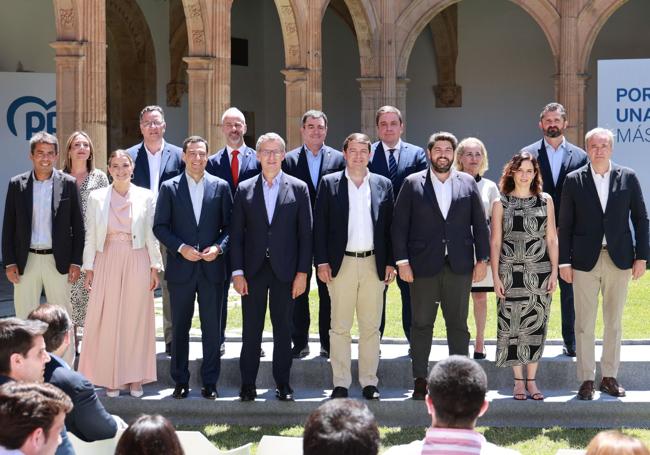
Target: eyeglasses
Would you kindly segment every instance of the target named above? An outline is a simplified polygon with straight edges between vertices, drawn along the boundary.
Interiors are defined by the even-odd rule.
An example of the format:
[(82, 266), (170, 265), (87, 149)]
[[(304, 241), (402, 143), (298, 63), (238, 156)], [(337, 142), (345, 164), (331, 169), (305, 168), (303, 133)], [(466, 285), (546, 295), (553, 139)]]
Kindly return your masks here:
[(227, 122), (229, 123), (224, 123), (223, 126), (228, 129), (230, 129), (234, 128), (237, 130), (243, 129), (244, 125), (244, 124), (240, 122), (233, 123)]
[(280, 150), (262, 150), (258, 152), (262, 157), (267, 158), (273, 155), (273, 157), (277, 158), (281, 157), (284, 153), (284, 151)]
[(160, 126), (164, 125), (164, 121), (150, 121), (146, 122), (142, 122), (141, 125), (142, 126), (146, 128), (158, 127), (162, 127)]

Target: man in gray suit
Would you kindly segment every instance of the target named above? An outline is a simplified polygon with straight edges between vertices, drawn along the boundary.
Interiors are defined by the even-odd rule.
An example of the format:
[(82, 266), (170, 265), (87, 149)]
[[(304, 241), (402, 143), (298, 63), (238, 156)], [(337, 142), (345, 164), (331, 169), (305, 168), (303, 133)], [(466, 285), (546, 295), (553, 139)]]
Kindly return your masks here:
[(480, 194), (475, 181), (470, 175), (452, 169), (457, 139), (452, 133), (440, 132), (430, 136), (427, 148), (431, 164), (431, 168), (414, 174), (405, 179), (395, 205), (392, 228), (392, 236), (394, 255), (401, 279), (410, 284), (412, 310), (411, 333), (411, 353), (413, 373), (415, 380), (413, 398), (423, 400), (426, 394), (428, 361), (437, 309), (440, 303), (446, 324), (449, 354), (468, 355), (469, 335), (467, 320), (471, 283), (482, 280), (486, 273), (489, 254), (489, 235)]

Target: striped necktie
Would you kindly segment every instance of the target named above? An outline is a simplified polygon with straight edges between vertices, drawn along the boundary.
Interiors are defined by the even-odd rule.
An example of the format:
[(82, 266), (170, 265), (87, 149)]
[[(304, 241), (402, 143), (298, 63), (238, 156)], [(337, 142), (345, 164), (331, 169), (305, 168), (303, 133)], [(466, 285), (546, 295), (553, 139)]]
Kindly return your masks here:
[(397, 163), (394, 155), (395, 149), (389, 149), (389, 158), (388, 162), (389, 172), (389, 176), (394, 188), (396, 183), (397, 175)]

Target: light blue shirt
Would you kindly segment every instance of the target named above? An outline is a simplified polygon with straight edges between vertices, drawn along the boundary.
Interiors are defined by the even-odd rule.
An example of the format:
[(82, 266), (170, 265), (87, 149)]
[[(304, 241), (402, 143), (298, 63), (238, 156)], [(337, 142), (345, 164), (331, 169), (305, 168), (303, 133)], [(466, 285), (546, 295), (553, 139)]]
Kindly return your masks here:
[(561, 169), (562, 164), (566, 150), (566, 141), (564, 138), (562, 142), (557, 149), (553, 148), (546, 140), (544, 140), (546, 152), (548, 158), (552, 173), (554, 184), (557, 184), (559, 177)]
[(282, 181), (283, 173), (281, 170), (276, 177), (272, 181), (270, 187), (267, 180), (262, 176), (262, 183), (264, 199), (268, 219), (269, 225), (272, 221), (278, 197), (280, 182)]
[(320, 149), (316, 155), (313, 154), (305, 144), (304, 149), (307, 160), (310, 176), (313, 184), (316, 189), (318, 185), (318, 178), (321, 166), (323, 154), (324, 154), (324, 144)]

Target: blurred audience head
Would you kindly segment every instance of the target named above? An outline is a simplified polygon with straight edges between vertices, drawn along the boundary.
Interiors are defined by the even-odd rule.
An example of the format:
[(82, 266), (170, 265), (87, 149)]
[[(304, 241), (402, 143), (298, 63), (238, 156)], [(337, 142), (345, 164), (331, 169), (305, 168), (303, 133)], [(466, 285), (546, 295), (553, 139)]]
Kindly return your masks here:
[(185, 455), (172, 424), (167, 419), (160, 415), (141, 415), (124, 431), (118, 443), (115, 451), (115, 455)]
[(487, 388), (487, 377), (484, 371), (478, 363), (463, 356), (454, 355), (436, 363), (429, 374), (427, 387), (428, 391), (426, 402), (429, 413), (432, 417), (433, 426), (447, 428), (473, 429), (477, 419), (487, 411), (488, 403), (485, 399)]
[(40, 305), (28, 315), (28, 319), (40, 321), (47, 323), (48, 327), (43, 336), (47, 351), (51, 353), (55, 353), (60, 350), (65, 350), (70, 342), (70, 332), (72, 325), (70, 318), (65, 309), (58, 305), (46, 303)]
[(0, 319), (0, 374), (11, 378), (17, 381), (34, 382), (42, 382), (45, 365), (50, 359), (47, 353), (43, 336), (48, 328), (47, 324), (41, 321), (23, 320), (16, 318)]
[(359, 401), (350, 399), (335, 399), (326, 402), (310, 414), (306, 421), (303, 438), (303, 455), (374, 455), (379, 452), (380, 440), (379, 431), (374, 416), (365, 404)]
[(586, 451), (586, 455), (650, 455), (650, 451), (642, 442), (635, 438), (624, 434), (618, 431), (600, 431), (591, 441), (587, 447)]
[(19, 450), (26, 455), (50, 455), (54, 454), (61, 441), (61, 432), (64, 427), (65, 416), (73, 407), (71, 400), (63, 391), (49, 384), (10, 382), (0, 387), (0, 444), (4, 449)]

